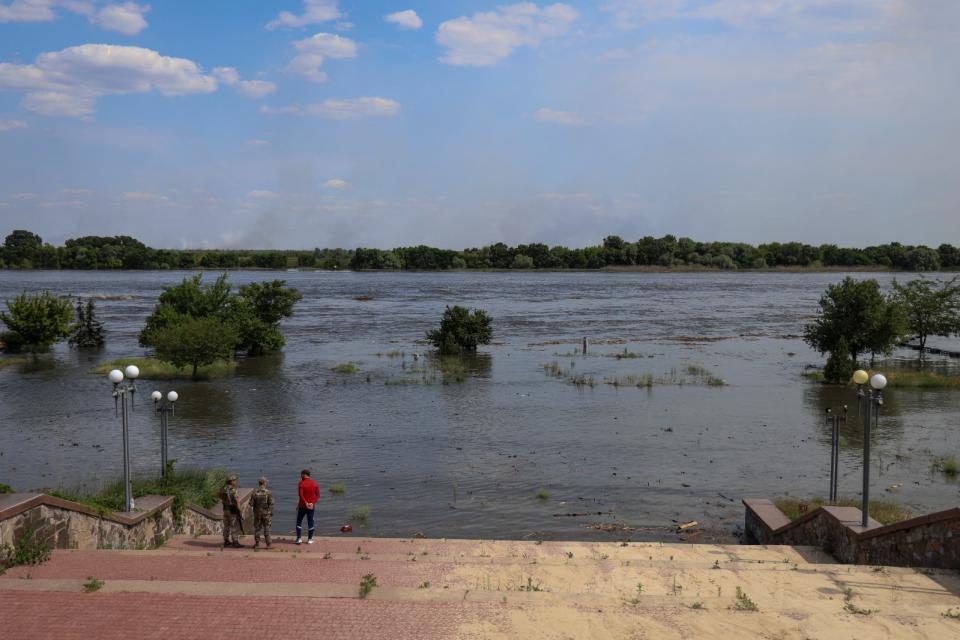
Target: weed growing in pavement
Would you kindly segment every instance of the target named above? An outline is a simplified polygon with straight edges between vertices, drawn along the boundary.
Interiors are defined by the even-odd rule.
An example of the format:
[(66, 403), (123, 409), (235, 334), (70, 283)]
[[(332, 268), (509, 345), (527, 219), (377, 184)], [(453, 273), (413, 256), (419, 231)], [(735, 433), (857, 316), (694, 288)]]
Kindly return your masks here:
[(704, 610), (706, 609), (703, 603), (699, 601), (692, 603), (690, 606), (691, 609), (700, 610)]
[(417, 587), (420, 589), (425, 589), (429, 588), (431, 584), (430, 581), (424, 581)]
[(736, 602), (733, 608), (739, 611), (747, 611), (754, 612), (759, 611), (759, 609), (755, 602), (738, 586), (736, 589)]
[(101, 589), (104, 585), (104, 581), (98, 579), (88, 575), (87, 582), (83, 583), (84, 593), (92, 593), (97, 591)]
[(526, 585), (521, 584), (518, 589), (519, 591), (532, 592), (541, 592), (541, 583), (533, 583), (532, 577), (528, 577)]
[(26, 530), (21, 537), (17, 539), (12, 547), (7, 544), (0, 545), (0, 575), (9, 568), (22, 565), (36, 565), (41, 564), (49, 559), (52, 550), (49, 543), (35, 535), (37, 528), (36, 526)]
[(854, 604), (852, 600), (854, 595), (852, 588), (847, 587), (844, 592), (844, 610), (851, 614), (862, 615), (869, 615), (875, 612), (875, 610), (865, 609), (859, 607)]
[(359, 598), (364, 599), (371, 593), (374, 588), (378, 586), (377, 580), (374, 574), (368, 573), (363, 576), (360, 582), (359, 589)]
[(956, 619), (960, 620), (960, 609), (955, 611), (951, 608), (941, 614), (944, 618)]

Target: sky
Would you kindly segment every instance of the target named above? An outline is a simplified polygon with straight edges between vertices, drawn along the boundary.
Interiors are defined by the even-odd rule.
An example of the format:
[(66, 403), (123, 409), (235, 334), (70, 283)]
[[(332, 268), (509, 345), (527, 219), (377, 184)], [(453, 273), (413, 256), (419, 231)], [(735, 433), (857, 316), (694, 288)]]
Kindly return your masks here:
[(177, 248), (389, 247), (423, 244), (459, 249), (497, 242), (593, 246), (612, 233), (633, 241), (648, 234), (748, 242), (795, 241), (862, 246), (884, 242), (960, 244), (960, 37), (960, 3), (955, 0), (609, 0), (551, 3), (438, 0), (233, 0), (229, 2), (78, 0), (0, 0), (0, 234), (25, 227), (54, 244), (82, 235), (133, 235), (151, 246)]

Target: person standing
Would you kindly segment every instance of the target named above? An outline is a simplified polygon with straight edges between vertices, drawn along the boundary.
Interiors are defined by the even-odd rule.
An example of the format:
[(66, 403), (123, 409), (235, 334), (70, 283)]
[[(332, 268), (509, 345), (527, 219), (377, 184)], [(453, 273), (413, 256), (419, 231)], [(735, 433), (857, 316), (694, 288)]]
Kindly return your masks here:
[(258, 549), (260, 544), (260, 538), (262, 532), (268, 550), (272, 547), (270, 533), (271, 535), (272, 518), (274, 507), (274, 497), (268, 486), (268, 481), (266, 477), (261, 477), (258, 483), (258, 487), (254, 492), (252, 496), (252, 503), (254, 518), (254, 549)]
[(314, 512), (316, 503), (319, 499), (320, 495), (320, 488), (316, 481), (310, 477), (311, 473), (309, 469), (305, 469), (301, 471), (301, 479), (298, 486), (299, 501), (298, 506), (296, 526), (296, 534), (297, 532), (296, 544), (302, 544), (302, 520), (306, 515), (308, 528), (308, 535), (307, 544), (312, 544), (315, 526)]
[(238, 477), (230, 474), (225, 485), (220, 492), (220, 497), (223, 509), (223, 531), (224, 547), (242, 547), (237, 535), (242, 532), (242, 525), (240, 521), (239, 496), (237, 486)]

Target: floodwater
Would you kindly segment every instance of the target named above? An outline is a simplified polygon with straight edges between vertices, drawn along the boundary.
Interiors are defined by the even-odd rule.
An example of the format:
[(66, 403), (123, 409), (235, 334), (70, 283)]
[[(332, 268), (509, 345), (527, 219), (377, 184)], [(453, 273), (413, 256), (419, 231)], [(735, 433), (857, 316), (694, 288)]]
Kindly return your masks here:
[[(805, 367), (823, 362), (799, 337), (826, 286), (843, 278), (844, 273), (423, 273), (234, 272), (233, 284), (283, 277), (305, 295), (286, 325), (287, 347), (281, 354), (243, 360), (232, 377), (209, 382), (140, 381), (141, 399), (132, 418), (131, 443), (135, 474), (159, 472), (159, 419), (144, 400), (153, 389), (179, 391), (180, 401), (170, 422), (170, 455), (182, 466), (221, 466), (241, 475), (241, 486), (252, 486), (262, 473), (269, 477), (278, 499), (275, 532), (292, 530), (298, 470), (309, 466), (324, 489), (318, 514), (320, 533), (334, 534), (354, 507), (370, 506), (368, 534), (391, 536), (575, 539), (676, 539), (675, 523), (698, 520), (705, 539), (732, 538), (743, 521), (741, 498), (826, 495), (830, 439), (824, 408), (851, 405), (851, 418), (843, 428), (840, 493), (856, 497), (861, 489), (862, 432), (852, 389), (821, 386), (802, 377)], [(106, 377), (87, 373), (100, 360), (144, 354), (135, 339), (163, 286), (178, 283), (187, 272), (5, 272), (0, 272), (0, 299), (46, 288), (59, 294), (96, 297), (109, 342), (101, 352), (79, 352), (61, 344), (39, 362), (0, 369), (0, 481), (21, 489), (96, 484), (119, 476), (122, 461), (120, 427)], [(872, 496), (895, 499), (921, 512), (956, 506), (959, 484), (930, 469), (937, 456), (960, 453), (958, 391), (889, 389), (873, 444)], [(495, 343), (466, 361), (467, 379), (444, 384), (420, 340), (437, 323), (446, 303), (485, 308), (494, 318)], [(606, 385), (604, 380), (644, 374), (683, 384), (656, 384), (649, 388)], [(553, 361), (570, 376), (592, 377), (596, 386), (576, 385), (543, 371)], [(708, 387), (686, 374), (689, 366), (702, 367), (727, 383)], [(610, 534), (590, 527), (614, 522), (634, 529)], [(877, 368), (896, 366), (916, 355), (904, 350)], [(333, 498), (324, 490), (333, 482), (346, 485), (346, 496)], [(359, 373), (336, 373), (333, 366), (354, 362)], [(587, 355), (575, 353), (584, 335), (590, 340)], [(889, 284), (889, 274), (856, 275)], [(625, 349), (637, 358), (613, 358)]]

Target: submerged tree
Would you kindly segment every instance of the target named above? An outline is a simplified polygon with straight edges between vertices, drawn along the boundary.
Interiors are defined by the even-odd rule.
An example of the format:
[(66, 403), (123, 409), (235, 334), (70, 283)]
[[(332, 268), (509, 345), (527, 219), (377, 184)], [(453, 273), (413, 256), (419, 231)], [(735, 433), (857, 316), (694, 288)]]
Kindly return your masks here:
[(44, 290), (41, 294), (20, 294), (13, 302), (7, 301), (7, 312), (0, 311), (0, 320), (9, 328), (0, 338), (4, 342), (6, 350), (11, 352), (24, 351), (36, 353), (48, 350), (51, 345), (69, 336), (71, 328), (72, 309), (69, 301)]
[(907, 331), (918, 340), (922, 359), (928, 336), (947, 336), (960, 332), (960, 287), (957, 283), (958, 276), (944, 283), (921, 279), (913, 280), (902, 285), (895, 280), (892, 284), (895, 299), (901, 308), (905, 321)]
[(74, 327), (73, 332), (69, 339), (69, 344), (81, 348), (97, 348), (102, 347), (105, 341), (104, 336), (103, 324), (96, 319), (94, 299), (88, 299), (85, 307), (82, 300), (78, 298), (76, 305), (76, 315), (77, 321)]
[(478, 309), (472, 312), (467, 308), (459, 306), (447, 306), (443, 315), (439, 329), (434, 330), (427, 333), (427, 338), (442, 354), (455, 354), (476, 351), (478, 345), (489, 344), (492, 339), (491, 317), (483, 310)]
[[(804, 340), (820, 353), (831, 355), (831, 375), (836, 376), (856, 368), (859, 356), (866, 353), (875, 354), (890, 353), (903, 333), (902, 322), (897, 305), (882, 294), (876, 280), (857, 281), (847, 276), (840, 284), (829, 286), (820, 300), (820, 311), (816, 319), (805, 327)], [(843, 378), (827, 376), (828, 380), (839, 382)], [(848, 360), (846, 366), (840, 360)]]
[(198, 274), (164, 290), (152, 314), (148, 318), (139, 336), (140, 345), (158, 348), (158, 334), (166, 328), (182, 323), (184, 318), (211, 318), (232, 329), (230, 333), (235, 340), (231, 351), (243, 351), (252, 355), (280, 349), (285, 343), (279, 327), (280, 320), (292, 316), (295, 304), (303, 297), (296, 289), (285, 286), (285, 282), (281, 280), (244, 285), (237, 294), (232, 293), (226, 274), (220, 276), (212, 285), (202, 285), (202, 275)]
[(164, 326), (153, 334), (153, 344), (158, 358), (170, 362), (178, 367), (190, 366), (192, 370), (192, 377), (196, 380), (199, 368), (221, 360), (229, 359), (232, 355), (239, 336), (235, 327), (212, 317), (195, 318), (182, 315), (179, 319)]

